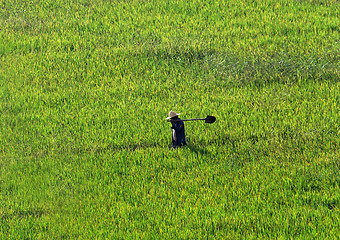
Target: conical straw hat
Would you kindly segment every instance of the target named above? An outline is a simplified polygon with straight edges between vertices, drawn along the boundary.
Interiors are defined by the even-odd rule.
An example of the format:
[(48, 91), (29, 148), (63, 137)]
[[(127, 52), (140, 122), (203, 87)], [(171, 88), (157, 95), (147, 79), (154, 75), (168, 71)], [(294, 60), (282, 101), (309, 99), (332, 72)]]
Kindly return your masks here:
[(177, 113), (173, 111), (170, 111), (169, 113), (169, 117), (165, 118), (168, 119), (181, 115), (179, 114), (181, 113)]

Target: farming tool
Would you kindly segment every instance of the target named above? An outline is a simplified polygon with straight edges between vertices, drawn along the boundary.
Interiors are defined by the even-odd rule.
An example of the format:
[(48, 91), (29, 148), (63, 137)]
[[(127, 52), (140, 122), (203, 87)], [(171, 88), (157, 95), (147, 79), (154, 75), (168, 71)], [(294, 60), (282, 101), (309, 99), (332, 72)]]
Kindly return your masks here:
[[(214, 123), (216, 121), (216, 117), (212, 116), (209, 116), (209, 114), (206, 118), (202, 118), (186, 119), (180, 119), (183, 121), (189, 121), (204, 120), (205, 122), (206, 123)], [(173, 120), (173, 122), (180, 121), (178, 118), (178, 120), (176, 119), (169, 119), (168, 121), (172, 122)]]

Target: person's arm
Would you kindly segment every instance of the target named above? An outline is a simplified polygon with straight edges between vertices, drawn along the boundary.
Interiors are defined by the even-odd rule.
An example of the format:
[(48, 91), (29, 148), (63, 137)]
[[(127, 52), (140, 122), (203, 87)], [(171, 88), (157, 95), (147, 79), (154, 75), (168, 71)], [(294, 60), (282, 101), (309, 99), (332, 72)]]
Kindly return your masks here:
[(176, 142), (177, 141), (176, 132), (173, 128), (172, 133), (172, 138), (173, 142)]

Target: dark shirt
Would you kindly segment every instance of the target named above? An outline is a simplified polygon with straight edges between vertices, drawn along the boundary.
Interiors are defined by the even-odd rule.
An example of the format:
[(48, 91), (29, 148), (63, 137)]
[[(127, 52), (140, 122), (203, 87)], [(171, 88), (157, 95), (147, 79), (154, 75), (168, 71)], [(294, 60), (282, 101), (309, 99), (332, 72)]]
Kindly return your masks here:
[(186, 145), (185, 133), (184, 122), (180, 119), (179, 118), (175, 121), (172, 121), (172, 127), (170, 128), (174, 129), (174, 135), (173, 133), (172, 143), (174, 147), (179, 146)]

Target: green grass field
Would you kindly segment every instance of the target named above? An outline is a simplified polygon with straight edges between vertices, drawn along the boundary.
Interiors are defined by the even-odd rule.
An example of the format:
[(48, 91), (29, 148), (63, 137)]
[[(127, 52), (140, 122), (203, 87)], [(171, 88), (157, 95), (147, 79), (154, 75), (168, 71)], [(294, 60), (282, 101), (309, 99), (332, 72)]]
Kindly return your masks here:
[[(335, 0), (298, 0), (160, 1), (38, 0), (0, 1), (0, 239), (256, 239), (340, 239), (340, 23), (340, 3)], [(165, 120), (170, 110), (182, 113), (181, 118), (216, 116), (216, 123), (186, 122), (187, 147), (171, 151), (169, 147), (171, 140), (170, 124)]]

